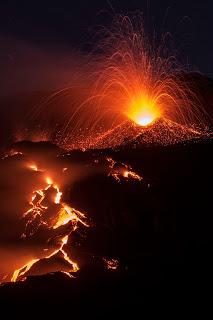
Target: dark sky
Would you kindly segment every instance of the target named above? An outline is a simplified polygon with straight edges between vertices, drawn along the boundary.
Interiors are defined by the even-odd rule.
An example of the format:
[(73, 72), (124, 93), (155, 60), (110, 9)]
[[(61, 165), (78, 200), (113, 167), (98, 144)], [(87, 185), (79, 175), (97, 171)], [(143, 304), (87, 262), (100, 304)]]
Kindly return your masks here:
[[(212, 17), (213, 7), (213, 0), (144, 0), (113, 0), (109, 1), (105, 0), (89, 0), (63, 1), (65, 0), (51, 1), (47, 0), (43, 1), (22, 1), (8, 0), (0, 2), (0, 38), (1, 42), (0, 59), (0, 65), (4, 70), (4, 77), (7, 77), (7, 68), (11, 69), (11, 63), (14, 71), (20, 63), (18, 59), (15, 59), (18, 51), (20, 54), (20, 43), (24, 46), (32, 47), (37, 50), (44, 50), (54, 52), (60, 51), (66, 53), (66, 57), (75, 48), (83, 48), (84, 44), (92, 39), (92, 28), (99, 24), (106, 25), (110, 24), (110, 14), (113, 10), (117, 13), (125, 13), (136, 10), (143, 11), (144, 15), (149, 26), (153, 26), (158, 33), (169, 31), (173, 36), (176, 47), (181, 53), (181, 57), (202, 72), (213, 78), (213, 66), (212, 62), (213, 52), (213, 43), (212, 39), (213, 21)], [(30, 57), (25, 49), (25, 55), (24, 60)], [(10, 69), (9, 75), (11, 80), (13, 74)], [(35, 55), (33, 63), (37, 60)]]

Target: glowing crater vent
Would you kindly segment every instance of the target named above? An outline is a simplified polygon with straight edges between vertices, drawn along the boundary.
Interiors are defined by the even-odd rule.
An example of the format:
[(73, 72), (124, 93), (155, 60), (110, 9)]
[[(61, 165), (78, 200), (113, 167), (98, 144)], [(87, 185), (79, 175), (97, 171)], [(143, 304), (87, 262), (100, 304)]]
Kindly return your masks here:
[(141, 126), (147, 126), (151, 124), (159, 118), (160, 114), (160, 112), (156, 106), (154, 102), (151, 101), (147, 98), (143, 98), (141, 99), (135, 100), (132, 104), (127, 113), (127, 116), (137, 124)]

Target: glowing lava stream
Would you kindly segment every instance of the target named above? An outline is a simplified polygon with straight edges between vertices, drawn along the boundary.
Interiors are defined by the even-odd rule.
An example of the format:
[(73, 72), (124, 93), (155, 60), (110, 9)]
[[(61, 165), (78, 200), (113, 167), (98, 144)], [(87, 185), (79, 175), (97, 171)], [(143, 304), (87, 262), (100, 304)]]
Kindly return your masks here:
[[(61, 201), (62, 193), (57, 185), (48, 177), (46, 177), (47, 186), (45, 189), (35, 190), (33, 193), (30, 203), (31, 208), (23, 214), (23, 218), (29, 218), (26, 224), (26, 233), (22, 233), (22, 238), (33, 235), (38, 229), (27, 232), (27, 228), (32, 225), (35, 220), (39, 218), (39, 223), (38, 221), (37, 228), (43, 225), (49, 229), (56, 229), (62, 226), (67, 224), (72, 221), (73, 222), (72, 229), (67, 232), (67, 234), (60, 239), (59, 247), (52, 252), (47, 254), (41, 258), (36, 258), (31, 260), (23, 266), (13, 272), (11, 279), (12, 282), (15, 282), (19, 280), (25, 280), (24, 275), (30, 270), (33, 265), (41, 259), (47, 259), (55, 255), (60, 252), (62, 254), (63, 258), (70, 266), (69, 272), (61, 271), (71, 277), (71, 272), (75, 272), (79, 270), (78, 265), (70, 259), (68, 255), (63, 248), (67, 243), (69, 235), (72, 231), (77, 229), (77, 225), (79, 222), (85, 226), (90, 226), (84, 221), (85, 215), (79, 211), (74, 209), (70, 207), (66, 204)], [(45, 199), (48, 203), (48, 191), (55, 194), (52, 202), (56, 205), (59, 205), (61, 208), (57, 211), (58, 215), (57, 215), (56, 219), (48, 219), (44, 217), (46, 210), (50, 207), (45, 203)], [(39, 171), (35, 165), (29, 167), (35, 171)]]
[[(51, 271), (43, 272), (43, 267), (49, 269), (44, 270), (50, 270), (52, 262), (57, 263), (60, 261), (60, 265), (57, 264), (57, 270), (71, 277), (73, 273), (79, 270), (78, 264), (70, 259), (68, 254), (66, 245), (72, 232), (76, 230), (80, 224), (87, 227), (89, 226), (87, 222), (86, 217), (83, 213), (71, 207), (66, 203), (62, 201), (62, 192), (60, 188), (48, 174), (48, 170), (40, 170), (35, 163), (27, 164), (27, 168), (35, 172), (35, 174), (39, 179), (40, 183), (36, 190), (31, 189), (30, 194), (30, 198), (27, 209), (22, 215), (22, 220), (20, 232), (21, 236), (20, 242), (24, 248), (31, 243), (35, 244), (36, 251), (32, 250), (31, 254), (23, 257), (21, 261), (13, 268), (7, 276), (11, 282), (24, 281), (30, 275), (43, 274)], [(133, 171), (129, 165), (118, 162), (109, 157), (106, 157), (107, 165), (107, 174), (118, 182), (131, 179), (140, 182), (143, 178)], [(115, 270), (118, 266), (117, 260), (107, 258), (106, 263), (108, 269)], [(47, 261), (53, 256), (53, 260)], [(66, 167), (62, 169), (63, 173)]]
[[(68, 256), (66, 252), (63, 250), (63, 246), (66, 244), (67, 244), (68, 239), (68, 235), (62, 238), (60, 248), (56, 250), (52, 253), (49, 255), (45, 257), (47, 259), (53, 256), (59, 252), (61, 252), (63, 255), (64, 260), (65, 260), (70, 264), (71, 268), (69, 271), (69, 272), (62, 272), (64, 273), (71, 277), (70, 272), (77, 272), (79, 269), (78, 265), (71, 260)], [(33, 259), (24, 266), (14, 271), (13, 276), (12, 274), (11, 282), (16, 282), (21, 277), (25, 275), (23, 274), (27, 274), (25, 273), (30, 270), (30, 269), (34, 264), (40, 260), (41, 259)], [(24, 278), (20, 279), (23, 281), (26, 279)]]

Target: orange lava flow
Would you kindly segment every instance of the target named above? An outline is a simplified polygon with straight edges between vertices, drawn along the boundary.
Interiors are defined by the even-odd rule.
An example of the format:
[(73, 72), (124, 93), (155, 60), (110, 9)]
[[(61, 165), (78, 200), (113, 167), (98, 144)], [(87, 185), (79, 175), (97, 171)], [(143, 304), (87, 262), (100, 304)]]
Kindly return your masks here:
[[(43, 275), (56, 272), (60, 272), (70, 277), (79, 270), (80, 261), (73, 261), (72, 256), (72, 244), (71, 239), (72, 233), (81, 227), (89, 227), (88, 219), (85, 214), (74, 208), (65, 201), (64, 189), (72, 180), (72, 171), (66, 167), (62, 166), (53, 166), (51, 162), (48, 162), (48, 170), (45, 163), (28, 162), (24, 157), (24, 161), (21, 165), (21, 170), (26, 173), (27, 178), (22, 180), (22, 185), (24, 189), (17, 212), (17, 218), (19, 223), (14, 224), (16, 228), (14, 237), (16, 245), (14, 250), (11, 251), (11, 258), (1, 272), (0, 277), (1, 282), (12, 281), (10, 282), (25, 281), (29, 276)], [(134, 172), (130, 165), (117, 161), (110, 157), (105, 157), (94, 161), (96, 169), (100, 172), (100, 167), (109, 179), (114, 179), (116, 183), (126, 184), (133, 179), (135, 184), (139, 184), (144, 179), (138, 173)], [(107, 269), (112, 270), (116, 270), (119, 264), (117, 259), (104, 259)], [(14, 196), (14, 203), (19, 205), (19, 197)], [(76, 254), (76, 245), (81, 244), (76, 242), (76, 236), (73, 245)], [(69, 176), (60, 176), (66, 171), (70, 172)], [(79, 235), (82, 234), (83, 229), (80, 229)], [(18, 189), (20, 184), (17, 184)]]
[(39, 259), (34, 259), (30, 261), (27, 264), (16, 270), (14, 272), (11, 279), (11, 282), (16, 282), (18, 278), (24, 275)]
[[(58, 243), (55, 249), (54, 248), (46, 249), (41, 257), (32, 259), (14, 271), (10, 281), (14, 282), (18, 281), (22, 281), (26, 279), (25, 275), (29, 272), (33, 265), (41, 259), (49, 259), (60, 252), (64, 260), (69, 264), (69, 271), (61, 271), (70, 277), (72, 272), (75, 272), (79, 270), (77, 263), (71, 260), (64, 248), (68, 241), (70, 233), (76, 229), (79, 223), (85, 226), (90, 226), (85, 222), (86, 217), (83, 213), (71, 207), (67, 204), (61, 201), (62, 193), (57, 184), (53, 183), (53, 181), (48, 175), (45, 179), (47, 186), (43, 189), (35, 190), (32, 195), (29, 203), (30, 209), (23, 214), (23, 218), (27, 219), (25, 232), (22, 234), (22, 238), (31, 237), (35, 233), (39, 227), (43, 226), (48, 229), (56, 230), (62, 226), (72, 222), (71, 229), (66, 230), (66, 235), (60, 236), (60, 232), (59, 234)], [(50, 217), (45, 217), (48, 210), (56, 206), (57, 212), (56, 216)], [(38, 169), (34, 164), (29, 166), (33, 171), (38, 171)], [(48, 239), (49, 242), (52, 239)]]

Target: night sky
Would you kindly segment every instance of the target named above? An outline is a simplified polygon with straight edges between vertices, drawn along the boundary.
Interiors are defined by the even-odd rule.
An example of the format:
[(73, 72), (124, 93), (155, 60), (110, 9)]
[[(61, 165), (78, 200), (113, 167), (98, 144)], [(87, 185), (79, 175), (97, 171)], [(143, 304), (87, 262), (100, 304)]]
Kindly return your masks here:
[[(96, 0), (60, 1), (21, 1), (9, 0), (0, 2), (0, 33), (1, 47), (0, 54), (1, 80), (4, 84), (2, 89), (6, 92), (26, 88), (35, 89), (38, 84), (45, 86), (49, 80), (40, 83), (37, 78), (45, 78), (38, 69), (46, 70), (52, 78), (50, 70), (56, 67), (55, 74), (63, 73), (64, 68), (67, 72), (68, 66), (60, 65), (59, 61), (66, 61), (73, 50), (85, 50), (94, 33), (95, 25), (110, 25), (112, 11), (118, 13), (125, 13), (137, 11), (143, 12), (147, 25), (151, 29), (155, 29), (159, 34), (167, 31), (171, 32), (176, 47), (182, 60), (189, 63), (193, 68), (213, 78), (213, 66), (212, 62), (213, 50), (212, 34), (213, 26), (212, 14), (213, 10), (213, 2), (209, 0), (200, 1), (196, 0), (127, 0), (118, 1), (114, 0), (109, 1), (105, 0), (100, 1)], [(34, 83), (29, 84), (33, 74)], [(60, 52), (60, 59), (57, 57)], [(58, 75), (59, 83), (61, 78)]]

